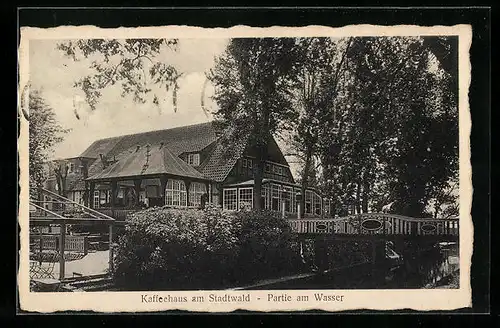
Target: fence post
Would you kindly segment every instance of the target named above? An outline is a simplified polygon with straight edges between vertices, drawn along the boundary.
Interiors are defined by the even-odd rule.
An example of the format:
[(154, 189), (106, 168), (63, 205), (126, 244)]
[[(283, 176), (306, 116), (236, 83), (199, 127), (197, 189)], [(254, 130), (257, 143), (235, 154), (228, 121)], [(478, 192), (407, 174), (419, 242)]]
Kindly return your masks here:
[(109, 228), (109, 269), (110, 273), (112, 273), (114, 268), (113, 265), (114, 265), (113, 260), (113, 246), (112, 248), (113, 240), (113, 227), (112, 223), (110, 223)]
[(88, 253), (88, 240), (87, 236), (83, 236), (84, 251), (84, 255), (87, 255)]
[(60, 254), (59, 261), (60, 268), (59, 275), (59, 280), (63, 280), (65, 276), (65, 262), (64, 258), (66, 233), (66, 223), (61, 223), (60, 226), (59, 250)]
[(42, 259), (43, 245), (43, 240), (42, 235), (43, 237), (42, 233), (43, 234), (42, 230), (40, 227), (39, 242), (39, 262), (40, 266), (42, 263)]

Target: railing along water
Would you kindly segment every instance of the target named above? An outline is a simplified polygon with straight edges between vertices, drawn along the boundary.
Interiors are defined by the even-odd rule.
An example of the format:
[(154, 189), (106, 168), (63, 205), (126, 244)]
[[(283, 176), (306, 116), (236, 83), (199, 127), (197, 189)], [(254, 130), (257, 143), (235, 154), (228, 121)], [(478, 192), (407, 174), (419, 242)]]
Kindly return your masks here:
[(458, 236), (459, 232), (459, 218), (436, 219), (422, 218), (415, 218), (392, 214), (366, 213), (331, 219), (301, 219), (289, 220), (290, 225), (293, 232), (301, 234), (332, 234), (359, 235), (377, 235), (436, 236)]

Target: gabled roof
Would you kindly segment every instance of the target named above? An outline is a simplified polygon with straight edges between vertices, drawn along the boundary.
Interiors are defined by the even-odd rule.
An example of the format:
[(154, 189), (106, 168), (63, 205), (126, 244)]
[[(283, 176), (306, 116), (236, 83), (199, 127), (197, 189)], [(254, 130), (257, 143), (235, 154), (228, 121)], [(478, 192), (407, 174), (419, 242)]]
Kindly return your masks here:
[(111, 138), (101, 139), (92, 143), (80, 156), (81, 157), (98, 158), (100, 153), (101, 154), (106, 154), (110, 152), (113, 148), (120, 140), (121, 137), (115, 137)]
[(161, 174), (167, 174), (198, 179), (204, 179), (203, 175), (171, 152), (167, 147), (160, 145), (151, 145), (148, 153), (147, 146), (141, 146), (137, 151), (130, 150), (124, 154), (121, 154), (121, 158), (100, 172), (94, 174), (87, 179), (94, 180), (143, 176)]
[(218, 141), (207, 161), (200, 166), (200, 170), (205, 177), (211, 180), (218, 182), (223, 182), (245, 150), (247, 145), (247, 137), (242, 137), (238, 140), (233, 140), (233, 146), (229, 147), (221, 141)]
[(203, 149), (218, 139), (212, 122), (204, 123), (148, 132), (133, 134), (98, 140), (91, 144), (80, 156), (98, 158), (100, 153), (109, 158), (129, 149), (134, 148), (138, 145), (143, 146), (147, 144), (159, 144), (163, 142), (173, 154), (177, 156), (185, 152), (196, 152)]

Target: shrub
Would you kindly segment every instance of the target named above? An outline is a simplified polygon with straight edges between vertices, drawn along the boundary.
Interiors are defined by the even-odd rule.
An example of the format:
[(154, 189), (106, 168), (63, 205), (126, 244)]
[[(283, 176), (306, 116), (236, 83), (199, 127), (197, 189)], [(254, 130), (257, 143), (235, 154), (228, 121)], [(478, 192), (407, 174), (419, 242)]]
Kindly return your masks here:
[(117, 286), (125, 286), (129, 289), (156, 288), (162, 289), (173, 288), (177, 289), (197, 287), (202, 288), (207, 284), (214, 285), (223, 284), (227, 277), (225, 269), (233, 263), (237, 255), (234, 217), (229, 216), (224, 212), (211, 207), (203, 211), (193, 210), (181, 210), (161, 208), (152, 208), (135, 213), (131, 216), (124, 233), (119, 240), (115, 255), (114, 276)]
[(287, 221), (281, 217), (279, 213), (267, 211), (244, 211), (237, 214), (240, 225), (239, 236), (238, 234), (240, 254), (237, 265), (238, 273), (237, 279), (239, 283), (243, 283), (260, 278), (268, 278), (290, 273), (296, 271), (298, 263), (300, 263), (298, 244)]
[(260, 278), (268, 278), (295, 271), (296, 264), (300, 262), (299, 253), (288, 223), (277, 214), (264, 211), (246, 211), (237, 213), (224, 211), (219, 207), (208, 206), (204, 210), (153, 208), (134, 213), (127, 222), (127, 226), (124, 233), (119, 239), (115, 254), (114, 276), (116, 284), (127, 289), (208, 289), (228, 287), (252, 282)]

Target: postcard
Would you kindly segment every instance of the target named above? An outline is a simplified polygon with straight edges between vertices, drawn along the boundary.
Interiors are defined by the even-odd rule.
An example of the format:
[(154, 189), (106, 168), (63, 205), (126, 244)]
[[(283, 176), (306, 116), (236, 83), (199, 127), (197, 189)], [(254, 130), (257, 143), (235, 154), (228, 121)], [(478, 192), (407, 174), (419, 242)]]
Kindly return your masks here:
[(204, 28), (193, 26), (167, 26), (105, 29), (94, 26), (22, 27), (19, 51), (19, 155), (20, 177), (19, 221), (21, 242), (18, 281), (20, 305), (23, 311), (45, 313), (70, 310), (105, 312), (145, 312), (179, 310), (198, 312), (231, 312), (239, 309), (260, 312), (323, 310), (329, 312), (348, 310), (453, 310), (471, 306), (470, 270), (473, 242), (469, 103), (471, 27), (467, 25), (443, 26), (391, 26), (353, 25), (337, 28), (321, 26)]

